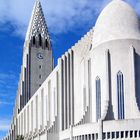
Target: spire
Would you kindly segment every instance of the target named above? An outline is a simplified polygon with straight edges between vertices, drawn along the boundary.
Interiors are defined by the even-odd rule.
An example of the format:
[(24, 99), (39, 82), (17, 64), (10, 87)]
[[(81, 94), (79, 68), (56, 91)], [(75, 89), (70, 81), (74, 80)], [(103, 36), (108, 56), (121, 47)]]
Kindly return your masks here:
[(49, 39), (48, 30), (44, 15), (41, 4), (40, 0), (36, 0), (34, 6), (31, 17), (27, 32), (26, 36), (26, 40), (32, 39), (31, 38), (32, 36), (36, 36), (36, 35), (40, 34), (44, 37)]

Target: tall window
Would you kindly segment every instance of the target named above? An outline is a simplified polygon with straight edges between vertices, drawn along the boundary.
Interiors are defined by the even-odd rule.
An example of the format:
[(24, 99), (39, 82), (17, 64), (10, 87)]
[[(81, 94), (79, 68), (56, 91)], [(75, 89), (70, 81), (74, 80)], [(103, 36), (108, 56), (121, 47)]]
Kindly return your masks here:
[(35, 45), (35, 36), (33, 36), (33, 45)]
[(101, 81), (99, 77), (96, 77), (96, 120), (98, 121), (101, 117)]
[(41, 47), (42, 43), (41, 34), (39, 34), (39, 44)]
[(48, 41), (47, 39), (45, 40), (46, 48), (50, 47), (49, 46)]
[(121, 71), (120, 70), (117, 74), (117, 89), (118, 103), (118, 119), (124, 119), (125, 118), (124, 107), (124, 84), (123, 75)]

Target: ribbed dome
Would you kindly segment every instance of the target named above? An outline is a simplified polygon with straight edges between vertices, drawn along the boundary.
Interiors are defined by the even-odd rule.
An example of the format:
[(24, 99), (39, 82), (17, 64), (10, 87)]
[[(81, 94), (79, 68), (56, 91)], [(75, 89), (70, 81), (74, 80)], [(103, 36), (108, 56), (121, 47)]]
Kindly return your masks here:
[(137, 15), (133, 8), (125, 2), (121, 0), (114, 0), (108, 4), (104, 9), (99, 16), (95, 25), (93, 39), (93, 45), (96, 46), (103, 43), (111, 40), (122, 39), (140, 39), (140, 33), (139, 24), (139, 20)]

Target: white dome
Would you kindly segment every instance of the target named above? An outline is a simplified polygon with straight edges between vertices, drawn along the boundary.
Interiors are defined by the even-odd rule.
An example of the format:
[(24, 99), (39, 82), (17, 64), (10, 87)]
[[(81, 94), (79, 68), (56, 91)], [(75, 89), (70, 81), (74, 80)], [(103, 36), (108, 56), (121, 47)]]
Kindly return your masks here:
[(99, 16), (95, 25), (93, 37), (93, 46), (96, 46), (103, 43), (111, 40), (122, 39), (140, 39), (139, 20), (137, 15), (133, 8), (125, 2), (121, 0), (114, 0), (108, 4), (104, 9)]

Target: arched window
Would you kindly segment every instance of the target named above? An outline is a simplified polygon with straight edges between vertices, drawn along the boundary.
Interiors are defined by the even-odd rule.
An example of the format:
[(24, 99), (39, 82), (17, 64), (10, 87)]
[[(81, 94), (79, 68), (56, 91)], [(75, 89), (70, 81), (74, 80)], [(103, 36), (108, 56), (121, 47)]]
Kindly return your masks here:
[(123, 74), (120, 70), (117, 74), (117, 90), (118, 104), (118, 119), (124, 119), (125, 118), (124, 103), (124, 85)]
[(42, 43), (41, 34), (39, 34), (39, 44), (41, 47)]
[(97, 75), (96, 80), (96, 120), (98, 121), (101, 117), (101, 81), (99, 77)]

